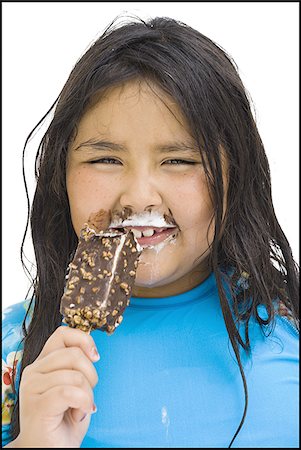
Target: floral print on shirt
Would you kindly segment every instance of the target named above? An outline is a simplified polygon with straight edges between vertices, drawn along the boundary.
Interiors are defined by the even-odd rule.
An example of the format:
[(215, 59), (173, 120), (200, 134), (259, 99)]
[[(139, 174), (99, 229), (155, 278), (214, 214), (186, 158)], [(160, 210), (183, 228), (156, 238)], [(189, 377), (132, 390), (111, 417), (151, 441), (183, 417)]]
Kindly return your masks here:
[[(15, 400), (15, 395), (13, 387), (15, 380), (16, 389), (18, 385), (18, 376), (23, 350), (22, 339), (23, 341), (22, 325), (26, 312), (29, 306), (29, 299), (4, 309), (2, 313), (2, 426), (9, 425)], [(32, 309), (31, 309), (27, 318), (27, 324), (32, 316)]]
[(2, 424), (4, 425), (9, 424), (11, 420), (12, 408), (13, 408), (15, 395), (13, 389), (13, 377), (16, 373), (18, 363), (21, 359), (23, 351), (14, 351), (9, 353), (6, 359), (6, 361), (2, 359)]

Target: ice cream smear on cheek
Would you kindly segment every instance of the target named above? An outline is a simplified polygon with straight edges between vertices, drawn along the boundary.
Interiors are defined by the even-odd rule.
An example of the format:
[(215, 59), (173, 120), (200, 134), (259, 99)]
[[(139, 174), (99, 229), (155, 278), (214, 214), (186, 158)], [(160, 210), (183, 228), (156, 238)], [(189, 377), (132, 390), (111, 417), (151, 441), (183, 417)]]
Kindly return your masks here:
[(161, 251), (166, 245), (172, 242), (175, 242), (179, 229), (173, 219), (166, 215), (163, 215), (157, 212), (150, 212), (146, 213), (132, 214), (128, 217), (123, 219), (119, 218), (112, 219), (109, 229), (125, 228), (132, 231), (138, 243), (141, 250), (153, 249), (157, 252)]

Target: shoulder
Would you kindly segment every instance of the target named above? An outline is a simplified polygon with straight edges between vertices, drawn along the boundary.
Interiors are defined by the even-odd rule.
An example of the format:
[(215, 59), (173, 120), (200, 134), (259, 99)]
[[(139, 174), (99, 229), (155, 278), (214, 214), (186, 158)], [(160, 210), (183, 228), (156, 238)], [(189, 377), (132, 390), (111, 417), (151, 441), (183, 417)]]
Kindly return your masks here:
[[(285, 366), (290, 365), (297, 367), (299, 359), (299, 322), (294, 316), (291, 310), (279, 299), (274, 299), (269, 309), (265, 304), (261, 303), (254, 307), (253, 313), (247, 320), (237, 321), (238, 330), (243, 341), (245, 341), (248, 333), (250, 346), (249, 350), (253, 360), (269, 361), (275, 363)], [(248, 305), (252, 302), (251, 298)]]
[(281, 318), (288, 323), (294, 328), (297, 333), (299, 332), (299, 321), (296, 320), (291, 310), (286, 306), (282, 300), (277, 300), (279, 301), (274, 302), (274, 307), (276, 315), (276, 316)]
[[(268, 334), (273, 334), (278, 332), (282, 332), (282, 334), (287, 334), (292, 337), (295, 338), (299, 336), (299, 321), (295, 320), (293, 313), (281, 300), (277, 299), (273, 301), (274, 318), (265, 328)], [(263, 305), (258, 305), (257, 308), (258, 315), (263, 319), (266, 319), (268, 316), (266, 307)]]
[[(249, 354), (242, 353), (242, 358), (244, 362), (244, 370), (247, 381), (249, 402), (246, 425), (254, 439), (254, 447), (263, 447), (271, 445), (278, 448), (293, 447), (297, 441), (299, 421), (298, 410), (299, 386), (299, 335), (297, 325), (290, 315), (280, 313), (281, 307), (280, 302), (275, 302), (274, 318), (268, 324), (259, 324), (254, 317), (250, 320), (249, 327), (251, 349)], [(258, 315), (266, 321), (269, 315), (265, 306), (261, 305), (257, 307)], [(235, 446), (239, 446), (239, 442), (244, 442), (238, 439)], [(267, 412), (276, 412), (276, 414), (271, 414)]]
[[(251, 349), (253, 357), (261, 359), (265, 361), (269, 360), (272, 363), (277, 364), (283, 368), (285, 367), (290, 371), (293, 367), (297, 369), (299, 360), (299, 326), (292, 314), (288, 314), (288, 309), (285, 310), (285, 315), (281, 302), (275, 300), (274, 305), (274, 316), (267, 324), (260, 324), (254, 317), (250, 321), (250, 337)], [(269, 316), (265, 305), (257, 305), (257, 311), (258, 315), (262, 320), (267, 320)]]
[[(14, 373), (17, 372), (21, 361), (23, 350), (23, 339), (22, 324), (29, 306), (29, 301), (26, 300), (5, 308), (2, 313), (2, 424), (4, 427), (10, 423), (12, 408), (14, 403), (15, 395), (13, 387), (13, 378), (15, 379)], [(30, 320), (30, 313), (28, 318)]]

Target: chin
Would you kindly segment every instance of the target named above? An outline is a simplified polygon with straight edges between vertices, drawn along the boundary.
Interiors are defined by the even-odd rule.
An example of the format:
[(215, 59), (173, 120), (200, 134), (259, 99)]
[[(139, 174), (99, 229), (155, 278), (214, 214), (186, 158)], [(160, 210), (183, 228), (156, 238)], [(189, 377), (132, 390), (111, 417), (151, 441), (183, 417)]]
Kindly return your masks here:
[(159, 280), (149, 279), (138, 279), (138, 281), (136, 277), (135, 286), (136, 287), (143, 288), (149, 288), (156, 287), (160, 285), (160, 281)]
[(173, 282), (176, 277), (172, 277), (169, 273), (168, 276), (161, 273), (157, 270), (150, 270), (150, 269), (146, 271), (148, 272), (142, 275), (141, 273), (137, 272), (135, 283), (135, 287), (140, 288), (154, 288), (161, 287), (170, 283)]
[(154, 271), (153, 272), (148, 270), (148, 273), (143, 276), (138, 273), (137, 274), (135, 282), (135, 286), (141, 288), (153, 288), (161, 286), (168, 283), (168, 282), (165, 277)]

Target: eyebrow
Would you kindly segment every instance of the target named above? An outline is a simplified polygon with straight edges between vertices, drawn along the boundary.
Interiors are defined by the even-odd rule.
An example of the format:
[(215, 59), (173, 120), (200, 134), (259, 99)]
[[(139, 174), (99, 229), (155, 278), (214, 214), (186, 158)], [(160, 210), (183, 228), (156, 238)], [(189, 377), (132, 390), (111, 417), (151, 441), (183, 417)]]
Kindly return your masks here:
[[(104, 140), (98, 140), (96, 141), (91, 139), (80, 144), (73, 150), (75, 151), (80, 150), (84, 147), (89, 147), (93, 149), (100, 150), (108, 150), (124, 152), (128, 149), (123, 145)], [(184, 151), (199, 155), (200, 155), (200, 151), (197, 146), (191, 143), (177, 142), (173, 142), (175, 143), (170, 143), (156, 146), (156, 150), (159, 152), (165, 152), (170, 153), (178, 151)]]

